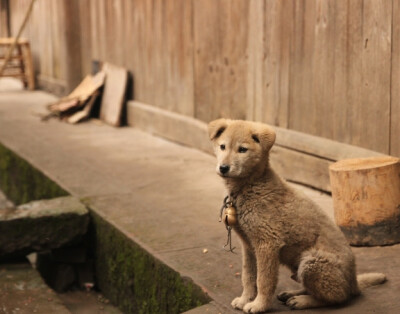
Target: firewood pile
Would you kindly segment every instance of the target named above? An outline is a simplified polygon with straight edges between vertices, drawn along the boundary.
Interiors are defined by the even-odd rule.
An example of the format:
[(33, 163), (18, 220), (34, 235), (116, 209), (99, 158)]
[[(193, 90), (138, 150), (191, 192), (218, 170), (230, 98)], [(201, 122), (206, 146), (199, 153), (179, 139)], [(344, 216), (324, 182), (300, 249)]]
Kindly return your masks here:
[(49, 113), (42, 117), (42, 120), (46, 121), (51, 118), (56, 117), (68, 123), (75, 124), (91, 117), (93, 113), (94, 105), (96, 104), (96, 100), (101, 99), (100, 106), (100, 119), (105, 122), (114, 126), (121, 126), (122, 111), (126, 101), (126, 91), (128, 76), (127, 70), (105, 62), (102, 69), (94, 75), (87, 75), (77, 87), (67, 96), (54, 103), (47, 105)]

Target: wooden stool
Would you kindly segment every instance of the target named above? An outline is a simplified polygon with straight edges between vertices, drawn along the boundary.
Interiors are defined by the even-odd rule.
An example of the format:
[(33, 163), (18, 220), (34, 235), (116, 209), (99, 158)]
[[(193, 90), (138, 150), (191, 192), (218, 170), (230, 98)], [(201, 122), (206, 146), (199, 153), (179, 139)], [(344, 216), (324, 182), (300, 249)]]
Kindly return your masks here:
[[(26, 39), (19, 39), (15, 47), (11, 58), (7, 64), (5, 69), (1, 77), (13, 77), (21, 79), (23, 82), (25, 87), (28, 87), (30, 91), (35, 89), (35, 82), (33, 66), (32, 58), (29, 41)], [(13, 38), (0, 38), (0, 68), (4, 62), (7, 52), (13, 43), (15, 39)]]
[(370, 246), (379, 245), (388, 245), (400, 242), (400, 163), (398, 158), (388, 156), (386, 157), (379, 157), (352, 159), (343, 160), (333, 164), (329, 167), (335, 218), (336, 222), (352, 245)]

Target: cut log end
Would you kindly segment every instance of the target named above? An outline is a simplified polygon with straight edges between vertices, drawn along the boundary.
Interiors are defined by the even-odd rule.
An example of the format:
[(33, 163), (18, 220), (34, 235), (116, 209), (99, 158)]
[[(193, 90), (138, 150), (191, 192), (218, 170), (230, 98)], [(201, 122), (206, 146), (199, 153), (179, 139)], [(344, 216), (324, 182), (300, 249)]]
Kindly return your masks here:
[(342, 160), (330, 165), (329, 169), (332, 171), (352, 171), (372, 169), (393, 165), (399, 163), (399, 158), (388, 156), (382, 157), (360, 158)]
[(342, 160), (330, 166), (330, 176), (335, 217), (335, 221), (345, 234), (350, 243), (356, 245), (386, 245), (400, 242), (400, 163), (399, 158), (389, 156), (385, 157), (378, 157)]

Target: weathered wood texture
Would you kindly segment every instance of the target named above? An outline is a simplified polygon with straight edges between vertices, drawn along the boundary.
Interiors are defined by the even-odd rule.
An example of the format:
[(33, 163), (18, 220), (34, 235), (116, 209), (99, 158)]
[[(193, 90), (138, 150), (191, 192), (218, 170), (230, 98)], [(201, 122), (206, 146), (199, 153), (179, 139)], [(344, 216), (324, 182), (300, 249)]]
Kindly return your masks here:
[(8, 37), (10, 36), (9, 23), (9, 1), (7, 0), (0, 0), (0, 37)]
[[(91, 71), (91, 60), (98, 59), (126, 67), (133, 75), (132, 86), (135, 100), (206, 121), (220, 117), (245, 118), (264, 122), (389, 154), (400, 156), (400, 16), (399, 0), (219, 0), (68, 0), (54, 1), (38, 0), (26, 34), (31, 40), (38, 72), (42, 76), (71, 83), (71, 69), (82, 77)], [(11, 5), (11, 26), (14, 33), (29, 0), (12, 0)]]
[(193, 1), (194, 55), (195, 73), (195, 117), (204, 121), (209, 121), (217, 117), (246, 119), (246, 93), (247, 65), (248, 21), (249, 1), (245, 0), (219, 0)]
[[(39, 85), (45, 87), (58, 94), (66, 94), (74, 88), (82, 79), (80, 45), (80, 23), (78, 7), (78, 2), (66, 0), (54, 1), (46, 1), (40, 0), (35, 2), (33, 10), (23, 33), (22, 37), (28, 38), (30, 41), (34, 58), (35, 71), (38, 77)], [(31, 0), (19, 0), (17, 1), (9, 1), (10, 13), (10, 22), (11, 34), (15, 35), (21, 24), (29, 4)]]
[(391, 94), (391, 102), (390, 125), (391, 125), (390, 132), (390, 155), (400, 156), (400, 0), (393, 0), (393, 17), (392, 44), (392, 71)]
[(191, 116), (194, 116), (194, 85), (193, 62), (192, 9), (192, 2), (184, 0), (124, 1), (86, 1), (79, 1), (82, 33), (81, 47), (82, 55), (82, 67), (86, 73), (90, 72), (90, 63), (92, 59), (105, 61), (128, 68), (133, 75), (134, 97), (152, 105)]
[[(331, 191), (328, 168), (332, 164), (338, 160), (350, 158), (381, 157), (386, 155), (354, 146), (278, 127), (274, 127), (276, 134), (276, 140), (270, 154), (271, 165), (285, 179), (310, 186), (327, 192)], [(208, 136), (206, 123), (189, 117), (135, 101), (129, 101), (127, 105), (127, 120), (128, 124), (145, 131), (206, 152), (213, 155), (213, 149)]]

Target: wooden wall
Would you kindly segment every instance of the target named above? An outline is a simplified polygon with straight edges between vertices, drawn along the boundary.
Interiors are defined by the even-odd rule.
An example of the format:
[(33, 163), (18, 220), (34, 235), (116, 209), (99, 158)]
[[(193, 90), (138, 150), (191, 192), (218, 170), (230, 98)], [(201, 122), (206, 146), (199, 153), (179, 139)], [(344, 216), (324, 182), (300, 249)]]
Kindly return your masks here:
[[(154, 0), (64, 0), (56, 1), (38, 0), (26, 34), (31, 38), (36, 62), (40, 75), (70, 82), (90, 72), (92, 59), (108, 61), (127, 67), (133, 75), (134, 98), (139, 101), (206, 121), (223, 116), (262, 121), (278, 126), (359, 146), (380, 152), (400, 156), (400, 0)], [(11, 24), (14, 31), (29, 0), (12, 0), (11, 5)]]
[(10, 34), (9, 31), (9, 6), (8, 0), (0, 0), (0, 37), (9, 37)]
[[(75, 15), (78, 11), (77, 2), (66, 0), (49, 1), (45, 0), (37, 0), (34, 5), (33, 9), (27, 24), (21, 36), (30, 39), (31, 47), (35, 66), (35, 70), (40, 86), (58, 94), (65, 94), (75, 86), (82, 79), (81, 65), (76, 62), (80, 62), (80, 46), (77, 47), (77, 43), (80, 44), (80, 34), (79, 19)], [(22, 23), (31, 0), (9, 0), (10, 14), (10, 20), (11, 36), (16, 35)]]

